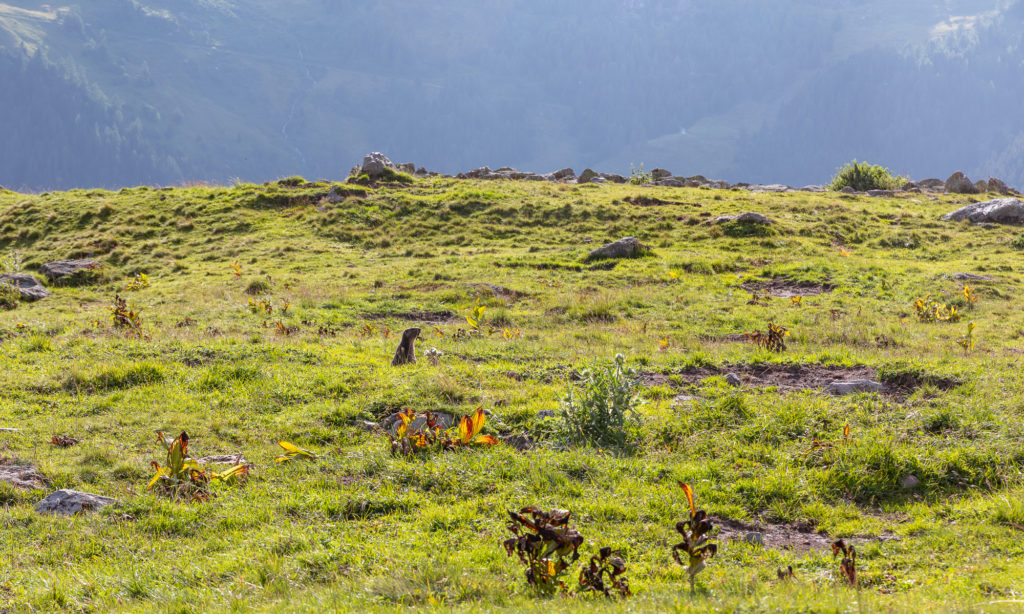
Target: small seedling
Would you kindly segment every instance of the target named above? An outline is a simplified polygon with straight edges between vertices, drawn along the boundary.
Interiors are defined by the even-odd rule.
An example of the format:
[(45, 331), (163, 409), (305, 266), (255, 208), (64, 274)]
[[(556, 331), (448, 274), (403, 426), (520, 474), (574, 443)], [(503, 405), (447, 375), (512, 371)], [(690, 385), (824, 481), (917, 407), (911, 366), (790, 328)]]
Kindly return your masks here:
[(486, 306), (480, 305), (479, 303), (479, 299), (477, 299), (474, 304), (475, 305), (465, 308), (469, 310), (469, 312), (465, 317), (467, 323), (470, 328), (475, 331), (479, 331), (483, 323), (483, 316)]
[(491, 435), (481, 435), (480, 433), (486, 421), (486, 415), (481, 407), (477, 409), (472, 416), (464, 416), (460, 421), (458, 428), (458, 437), (454, 442), (456, 446), (477, 445), (496, 445), (499, 441)]
[(507, 327), (502, 330), (502, 334), (503, 338), (507, 341), (517, 338), (521, 337), (521, 333), (520, 329), (516, 328), (509, 328)]
[(147, 274), (143, 273), (138, 273), (135, 277), (130, 280), (128, 284), (124, 289), (126, 291), (137, 291), (145, 288), (149, 288), (151, 284), (150, 280)]
[(964, 284), (963, 291), (964, 296), (968, 306), (973, 307), (975, 303), (979, 300), (978, 296), (968, 284)]
[(133, 306), (129, 307), (126, 301), (118, 295), (115, 295), (113, 305), (109, 308), (111, 312), (111, 319), (115, 328), (121, 329), (127, 332), (131, 337), (142, 338), (142, 321), (140, 313), (135, 311)]
[(589, 565), (581, 569), (579, 583), (581, 592), (597, 592), (602, 593), (607, 597), (611, 597), (611, 590), (617, 591), (622, 597), (631, 596), (628, 581), (623, 575), (626, 569), (625, 564), (619, 553), (615, 552), (609, 547), (602, 547), (597, 555), (591, 557)]
[(281, 312), (283, 315), (287, 315), (287, 313), (291, 305), (290, 301), (288, 299), (282, 298)]
[(758, 346), (766, 350), (774, 352), (781, 352), (786, 350), (785, 337), (789, 335), (788, 329), (778, 326), (771, 322), (767, 322), (768, 329), (766, 333), (759, 331), (744, 334), (746, 337)]
[(670, 344), (670, 340), (668, 336), (666, 336), (659, 340), (659, 350), (663, 352), (668, 350)]
[(233, 279), (237, 279), (241, 278), (242, 274), (242, 267), (237, 260), (230, 265), (233, 272)]
[(843, 558), (840, 563), (840, 572), (852, 588), (858, 588), (856, 565), (856, 552), (854, 546), (847, 546), (843, 540), (840, 539), (832, 544), (833, 557), (834, 559), (841, 554)]
[(546, 513), (538, 507), (530, 506), (522, 509), (518, 512), (509, 511), (510, 522), (506, 526), (515, 536), (502, 542), (506, 552), (510, 557), (514, 552), (526, 567), (525, 574), (528, 584), (543, 592), (550, 593), (565, 586), (560, 577), (579, 557), (578, 549), (585, 539), (578, 531), (570, 527), (571, 511), (556, 509)]
[(695, 590), (695, 576), (706, 567), (706, 561), (717, 554), (717, 544), (709, 543), (710, 533), (714, 527), (705, 510), (695, 508), (693, 489), (687, 483), (679, 482), (680, 486), (686, 495), (690, 510), (689, 519), (676, 524), (676, 530), (684, 537), (684, 541), (673, 546), (672, 555), (675, 561), (681, 565), (685, 565), (679, 553), (684, 551), (688, 556), (688, 565), (686, 569), (690, 581), (691, 595)]
[(260, 299), (258, 302), (251, 297), (248, 300), (248, 307), (251, 313), (258, 314), (271, 315), (273, 312), (273, 307), (270, 301), (266, 299)]
[(794, 307), (801, 307), (802, 305), (802, 301), (803, 297), (798, 295), (799, 296), (795, 296), (791, 297), (791, 306)]
[(751, 299), (746, 303), (749, 305), (768, 306), (773, 299), (773, 298), (767, 290), (765, 290), (760, 293), (755, 292), (751, 292)]
[(317, 455), (307, 450), (300, 448), (289, 442), (279, 440), (278, 445), (284, 450), (283, 454), (275, 458), (276, 463), (288, 462), (297, 458), (304, 458), (312, 460), (316, 459)]
[(976, 322), (970, 322), (967, 326), (966, 334), (957, 339), (957, 344), (964, 350), (965, 354), (970, 352), (974, 349), (975, 341), (973, 334), (976, 326)]

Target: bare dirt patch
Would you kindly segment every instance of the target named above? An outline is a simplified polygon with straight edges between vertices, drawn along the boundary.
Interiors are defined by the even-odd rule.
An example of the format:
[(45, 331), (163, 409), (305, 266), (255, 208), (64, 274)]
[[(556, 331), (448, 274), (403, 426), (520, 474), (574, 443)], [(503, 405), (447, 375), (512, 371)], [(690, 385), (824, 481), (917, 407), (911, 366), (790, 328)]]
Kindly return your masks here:
[[(714, 518), (713, 522), (719, 529), (718, 538), (723, 541), (737, 541), (763, 544), (765, 547), (802, 553), (829, 551), (834, 538), (806, 523), (780, 524), (768, 524), (752, 523), (725, 518)], [(861, 541), (887, 541), (898, 539), (892, 535), (877, 535), (851, 539), (859, 547)], [(845, 540), (851, 541), (850, 537)]]
[(785, 277), (777, 277), (768, 280), (752, 281), (742, 284), (742, 288), (752, 293), (767, 294), (776, 298), (791, 298), (799, 296), (807, 296), (818, 295), (829, 292), (835, 287), (830, 284), (814, 282), (798, 281)]
[(7, 482), (18, 488), (26, 489), (43, 488), (48, 486), (48, 480), (36, 471), (35, 467), (9, 459), (0, 459), (0, 482)]
[[(641, 372), (641, 382), (646, 386), (665, 385), (672, 386), (695, 385), (707, 377), (735, 374), (743, 387), (757, 388), (770, 386), (783, 390), (824, 390), (832, 382), (862, 380), (879, 381), (876, 368), (861, 366), (848, 367), (812, 365), (749, 364), (745, 365), (724, 365), (720, 367), (691, 367), (670, 373)], [(882, 382), (882, 394), (902, 397), (925, 383), (914, 379), (900, 379), (896, 381)], [(943, 388), (952, 387), (956, 382), (946, 382), (942, 385), (929, 381)]]
[(408, 310), (410, 311), (375, 313), (376, 314), (363, 314), (364, 319), (379, 320), (393, 318), (413, 322), (438, 323), (449, 323), (461, 321), (461, 318), (451, 311), (447, 310), (434, 311), (424, 310)]

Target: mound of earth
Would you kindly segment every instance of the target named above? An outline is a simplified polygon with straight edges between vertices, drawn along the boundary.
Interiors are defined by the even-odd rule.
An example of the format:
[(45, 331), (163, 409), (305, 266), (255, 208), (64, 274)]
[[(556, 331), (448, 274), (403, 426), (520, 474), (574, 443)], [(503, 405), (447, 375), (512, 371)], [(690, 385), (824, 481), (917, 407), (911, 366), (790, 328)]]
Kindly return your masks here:
[(765, 294), (778, 298), (792, 298), (798, 296), (806, 296), (817, 295), (831, 291), (835, 286), (817, 282), (797, 281), (786, 277), (778, 277), (767, 280), (752, 281), (742, 284), (742, 288), (752, 293)]

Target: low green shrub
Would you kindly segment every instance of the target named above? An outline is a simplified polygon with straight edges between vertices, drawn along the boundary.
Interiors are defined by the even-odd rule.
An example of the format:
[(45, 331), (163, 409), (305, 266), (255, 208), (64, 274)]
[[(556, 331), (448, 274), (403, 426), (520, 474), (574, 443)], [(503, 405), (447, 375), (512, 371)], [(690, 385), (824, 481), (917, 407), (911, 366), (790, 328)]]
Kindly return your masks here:
[(638, 439), (641, 419), (637, 409), (641, 402), (638, 392), (639, 385), (636, 371), (625, 367), (625, 357), (618, 353), (610, 365), (594, 365), (581, 371), (579, 383), (571, 387), (561, 402), (556, 417), (557, 435), (564, 443), (572, 445), (588, 445), (596, 447), (630, 451), (634, 448)]
[(871, 190), (890, 190), (899, 188), (907, 182), (906, 178), (892, 175), (889, 170), (883, 167), (855, 160), (841, 168), (831, 180), (829, 188), (835, 191), (839, 191), (846, 187), (850, 187), (856, 191), (861, 192)]
[(1024, 234), (1023, 234), (1010, 242), (1010, 246), (1015, 249), (1020, 250), (1024, 250)]
[(0, 309), (7, 310), (12, 310), (18, 307), (20, 297), (20, 293), (17, 289), (6, 283), (0, 283)]

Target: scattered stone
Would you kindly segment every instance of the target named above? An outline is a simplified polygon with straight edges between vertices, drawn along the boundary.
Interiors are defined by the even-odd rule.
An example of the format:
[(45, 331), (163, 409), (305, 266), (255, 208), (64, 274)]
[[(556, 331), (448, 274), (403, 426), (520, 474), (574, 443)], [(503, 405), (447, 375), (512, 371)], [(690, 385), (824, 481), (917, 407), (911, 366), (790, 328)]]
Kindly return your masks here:
[(722, 224), (731, 222), (735, 222), (745, 224), (752, 224), (771, 225), (773, 222), (768, 218), (760, 213), (750, 212), (746, 212), (739, 215), (731, 216), (720, 216), (711, 221), (712, 224)]
[(602, 184), (607, 182), (606, 178), (599, 176), (597, 176), (591, 179), (591, 183), (598, 184)]
[(535, 444), (534, 440), (527, 434), (523, 433), (523, 434), (500, 436), (498, 439), (504, 444), (522, 452), (532, 449)]
[(575, 171), (571, 168), (565, 168), (549, 174), (553, 180), (559, 181), (567, 179), (575, 178)]
[(336, 186), (332, 186), (328, 193), (326, 197), (327, 201), (332, 204), (337, 204), (343, 202), (345, 199), (345, 194)]
[(622, 184), (626, 183), (628, 180), (626, 177), (618, 174), (611, 174), (601, 173), (601, 177), (613, 183)]
[(671, 177), (663, 179), (657, 181), (653, 181), (645, 185), (653, 186), (676, 187), (699, 187), (689, 185), (691, 182), (686, 182)]
[(896, 193), (892, 190), (881, 190), (878, 189), (874, 190), (868, 190), (866, 194), (870, 197), (893, 197)]
[(415, 341), (420, 333), (421, 329), (417, 327), (412, 327), (403, 331), (402, 338), (392, 361), (392, 366), (397, 366), (416, 362), (415, 351)]
[(361, 420), (356, 422), (355, 425), (358, 428), (366, 432), (372, 432), (378, 429), (379, 425), (377, 423), (370, 421), (365, 421)]
[(41, 475), (31, 465), (0, 464), (0, 482), (7, 482), (18, 488), (27, 489), (42, 488), (46, 486), (48, 482), (45, 477)]
[(41, 513), (52, 513), (70, 515), (90, 511), (95, 511), (112, 504), (118, 504), (117, 500), (112, 498), (73, 490), (62, 489), (54, 492), (36, 504), (35, 509)]
[(826, 388), (826, 392), (834, 396), (842, 396), (860, 393), (879, 393), (883, 391), (884, 385), (876, 381), (865, 379), (858, 380), (838, 381), (831, 382)]
[(537, 419), (555, 418), (555, 410), (542, 410), (537, 413)]
[[(398, 412), (385, 418), (380, 422), (379, 426), (389, 432), (393, 435), (397, 434), (401, 421), (398, 416)], [(455, 424), (455, 416), (449, 413), (443, 412), (432, 412), (436, 420), (437, 427), (443, 429), (447, 429), (451, 427)], [(422, 429), (426, 424), (426, 416), (418, 413), (409, 426), (409, 431), (416, 431)]]
[(734, 373), (727, 373), (724, 378), (727, 384), (731, 386), (738, 387), (742, 386), (742, 381), (738, 375)]
[(1024, 224), (1024, 200), (1013, 198), (1002, 198), (971, 204), (945, 215), (942, 219), (948, 221), (960, 221), (967, 220), (973, 223), (1018, 224)]
[(626, 237), (592, 250), (588, 255), (588, 260), (606, 259), (613, 258), (628, 258), (640, 256), (649, 248), (641, 243), (636, 237)]
[(762, 532), (756, 531), (750, 531), (745, 534), (744, 538), (744, 542), (754, 545), (760, 546), (764, 547), (764, 536)]
[(416, 168), (414, 163), (403, 163), (397, 165), (397, 171), (405, 173), (411, 175), (415, 173)]
[(360, 168), (360, 172), (366, 174), (372, 179), (380, 176), (387, 169), (394, 171), (397, 167), (385, 156), (379, 152), (373, 152), (366, 155), (363, 160), (362, 164)]
[(945, 183), (943, 180), (936, 178), (928, 178), (915, 182), (918, 188), (933, 191), (942, 191), (945, 187)]
[(840, 192), (848, 194), (852, 194), (856, 193), (856, 190), (850, 186), (845, 186), (839, 190)]
[(912, 490), (920, 485), (920, 481), (915, 475), (911, 474), (907, 474), (901, 481), (901, 487), (905, 490)]
[(663, 181), (661, 180), (672, 178), (673, 174), (669, 171), (665, 169), (661, 168), (655, 168), (650, 172), (651, 180), (654, 181)]
[(83, 270), (88, 271), (94, 270), (102, 266), (99, 262), (89, 259), (71, 259), (52, 262), (44, 264), (39, 268), (39, 272), (47, 277), (51, 284), (65, 277), (71, 276)]
[(993, 276), (961, 272), (959, 273), (955, 273), (950, 277), (956, 281), (990, 281), (995, 279)]
[(22, 300), (33, 301), (43, 299), (52, 295), (38, 279), (30, 275), (17, 273), (18, 274), (0, 274), (0, 284), (6, 284), (16, 289), (20, 292)]
[(235, 454), (221, 455), (211, 455), (202, 457), (196, 460), (202, 464), (227, 465), (233, 466), (241, 464), (244, 465), (250, 465), (249, 461), (244, 457), (243, 453), (240, 452)]
[(819, 185), (808, 185), (801, 188), (800, 187), (800, 191), (809, 192), (820, 193), (826, 191), (826, 187)]
[(963, 172), (959, 171), (955, 171), (946, 181), (944, 185), (947, 192), (961, 194), (975, 194), (979, 192), (977, 188)]
[(591, 182), (592, 179), (598, 176), (596, 172), (589, 168), (587, 168), (578, 176), (577, 181), (578, 184), (583, 184)]
[(987, 191), (994, 192), (1005, 195), (1011, 194), (1011, 191), (1005, 182), (997, 178), (990, 177), (986, 187)]

